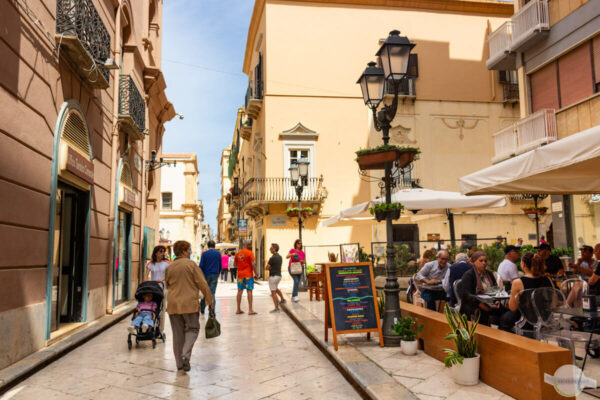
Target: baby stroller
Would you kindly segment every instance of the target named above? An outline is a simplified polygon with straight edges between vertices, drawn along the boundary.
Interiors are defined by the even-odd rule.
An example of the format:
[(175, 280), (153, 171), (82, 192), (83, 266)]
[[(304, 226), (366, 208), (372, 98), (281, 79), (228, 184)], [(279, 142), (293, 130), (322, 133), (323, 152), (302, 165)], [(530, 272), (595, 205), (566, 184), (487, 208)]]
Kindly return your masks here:
[(156, 339), (162, 339), (163, 343), (166, 341), (166, 333), (161, 333), (160, 320), (160, 314), (162, 309), (163, 297), (163, 291), (161, 285), (155, 281), (145, 281), (138, 286), (135, 295), (136, 300), (140, 301), (144, 301), (143, 296), (146, 294), (152, 294), (153, 300), (157, 305), (155, 314), (154, 325), (148, 328), (147, 332), (142, 332), (141, 329), (137, 329), (137, 333), (133, 334), (128, 334), (128, 340), (127, 338), (128, 347), (131, 351), (132, 345), (132, 336), (135, 336), (136, 345), (141, 341), (151, 340), (153, 349), (156, 347)]

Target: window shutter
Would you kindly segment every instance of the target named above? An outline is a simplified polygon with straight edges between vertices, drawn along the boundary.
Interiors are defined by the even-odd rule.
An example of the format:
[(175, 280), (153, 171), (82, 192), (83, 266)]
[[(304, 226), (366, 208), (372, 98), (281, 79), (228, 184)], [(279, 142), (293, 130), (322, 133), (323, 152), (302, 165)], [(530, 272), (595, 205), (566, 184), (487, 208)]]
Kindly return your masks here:
[(407, 76), (417, 78), (418, 76), (418, 54), (410, 54), (409, 59), (407, 72)]
[(498, 70), (498, 79), (499, 83), (508, 83), (508, 71), (504, 71), (500, 70), (499, 72)]
[(592, 65), (590, 49), (590, 43), (587, 42), (558, 59), (561, 107), (565, 107), (592, 95), (594, 92), (594, 83), (592, 77)]
[(90, 158), (90, 147), (89, 136), (85, 121), (81, 115), (76, 110), (71, 110), (68, 114), (62, 129), (62, 138), (70, 144), (83, 155)]
[(130, 165), (129, 164), (128, 162), (123, 162), (121, 173), (120, 180), (121, 183), (129, 188), (133, 188), (133, 183)]
[(547, 108), (554, 109), (559, 109), (558, 87), (557, 80), (557, 66), (556, 62), (552, 62), (552, 63), (530, 75), (531, 96), (532, 108), (532, 112)]
[(593, 39), (592, 45), (593, 47), (593, 58), (594, 68), (595, 82), (596, 84), (600, 84), (600, 36), (598, 36)]

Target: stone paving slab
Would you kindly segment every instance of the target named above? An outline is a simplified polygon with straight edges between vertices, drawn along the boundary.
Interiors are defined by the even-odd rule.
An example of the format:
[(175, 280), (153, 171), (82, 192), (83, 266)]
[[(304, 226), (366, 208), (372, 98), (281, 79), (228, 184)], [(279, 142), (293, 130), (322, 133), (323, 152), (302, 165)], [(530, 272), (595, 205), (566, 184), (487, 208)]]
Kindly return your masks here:
[(35, 372), (104, 331), (120, 321), (132, 313), (135, 308), (135, 303), (132, 302), (115, 309), (113, 314), (107, 315), (89, 323), (82, 329), (49, 346), (38, 351), (5, 368), (0, 371), (0, 394), (5, 391), (17, 382), (21, 380)]

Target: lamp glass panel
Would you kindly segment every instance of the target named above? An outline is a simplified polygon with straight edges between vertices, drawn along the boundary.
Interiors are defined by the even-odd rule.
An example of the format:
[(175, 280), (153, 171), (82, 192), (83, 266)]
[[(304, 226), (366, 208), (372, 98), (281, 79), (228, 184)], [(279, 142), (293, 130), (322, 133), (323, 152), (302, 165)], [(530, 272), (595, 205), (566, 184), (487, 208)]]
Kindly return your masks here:
[(387, 44), (381, 54), (381, 59), (385, 78), (388, 79), (390, 78), (396, 81), (401, 80), (406, 75), (411, 47), (406, 45), (391, 45)]
[(308, 167), (309, 163), (306, 159), (302, 160), (298, 163), (299, 175), (300, 177), (305, 178), (308, 176)]
[(376, 106), (383, 100), (384, 86), (384, 77), (380, 75), (378, 76), (368, 76), (366, 80), (371, 104)]
[(299, 178), (299, 170), (297, 165), (291, 165), (289, 169), (290, 173), (290, 177), (292, 181), (293, 182), (297, 182)]

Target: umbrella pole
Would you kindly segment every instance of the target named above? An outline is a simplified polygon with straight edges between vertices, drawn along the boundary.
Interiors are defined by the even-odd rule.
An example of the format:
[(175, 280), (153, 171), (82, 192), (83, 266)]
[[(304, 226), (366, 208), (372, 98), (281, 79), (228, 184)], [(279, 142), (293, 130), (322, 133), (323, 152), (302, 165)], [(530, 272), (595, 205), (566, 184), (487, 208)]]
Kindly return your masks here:
[(536, 246), (540, 244), (539, 225), (539, 215), (537, 210), (538, 208), (538, 199), (539, 195), (533, 195), (534, 204), (535, 210), (535, 214), (536, 234)]
[(450, 233), (451, 244), (453, 247), (456, 245), (455, 230), (454, 219), (454, 215), (449, 208), (448, 210), (447, 208), (446, 213), (448, 218)]

